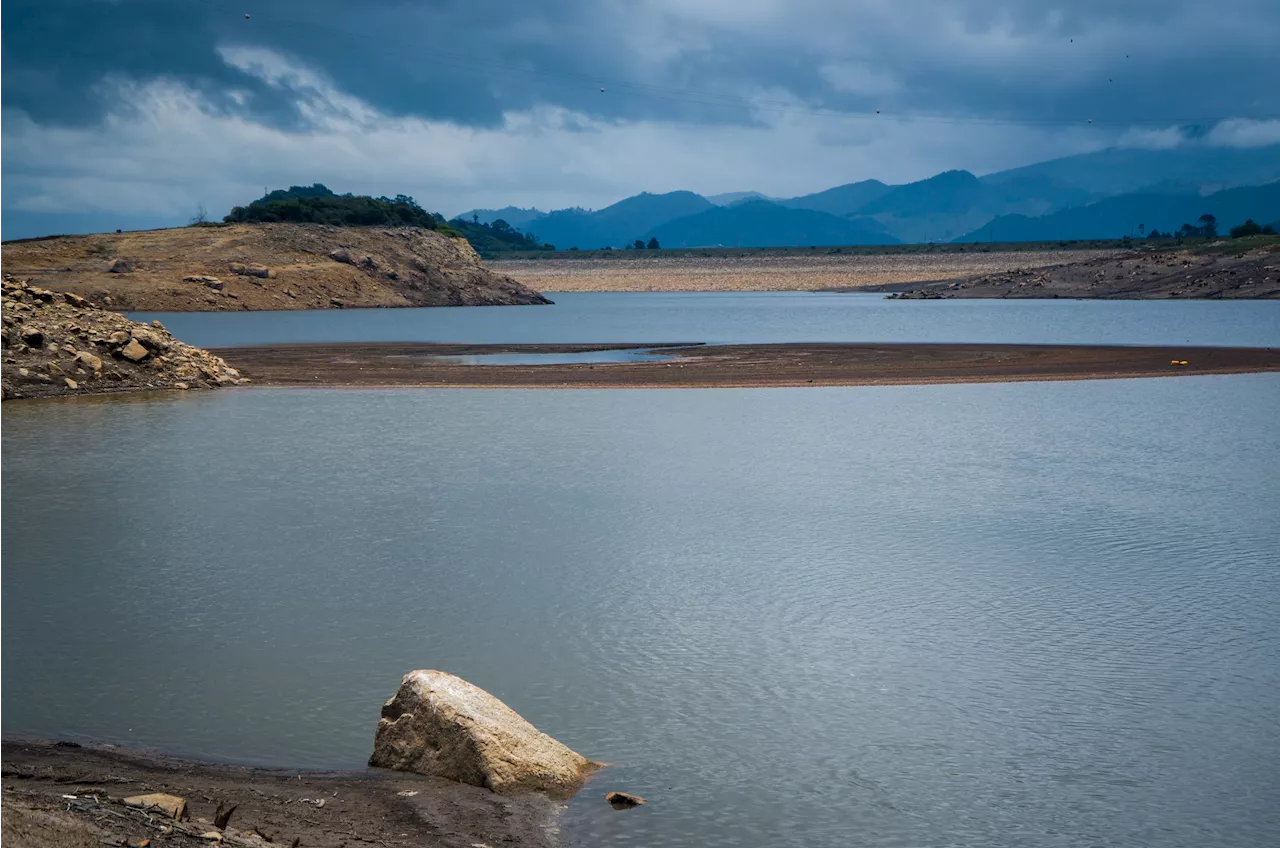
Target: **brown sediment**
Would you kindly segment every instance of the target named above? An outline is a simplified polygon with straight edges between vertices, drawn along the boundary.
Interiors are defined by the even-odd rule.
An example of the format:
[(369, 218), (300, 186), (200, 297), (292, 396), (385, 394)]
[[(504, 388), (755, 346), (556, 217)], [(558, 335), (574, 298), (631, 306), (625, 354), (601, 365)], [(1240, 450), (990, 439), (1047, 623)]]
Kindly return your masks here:
[[(378, 770), (344, 772), (284, 771), (202, 763), (106, 747), (64, 747), (55, 743), (14, 741), (3, 743), (3, 842), (6, 848), (97, 848), (103, 844), (138, 845), (149, 838), (152, 846), (304, 846), (308, 848), (367, 845), (395, 848), (426, 845), (463, 848), (477, 845), (554, 846), (557, 804), (541, 795), (501, 796), (484, 789), (440, 779)], [(185, 798), (190, 818), (186, 823), (174, 823), (163, 814), (126, 807), (123, 798), (147, 793), (165, 793)], [(214, 828), (217, 810), (236, 806), (225, 829)], [(199, 836), (220, 831), (222, 840)]]
[[(784, 344), (703, 346), (609, 345), (489, 345), (386, 343), (380, 344), (307, 344), (219, 349), (218, 353), (253, 379), (256, 385), (356, 387), (630, 388), (836, 386), (1097, 379), (1280, 371), (1280, 348), (951, 344)], [(464, 365), (445, 357), (502, 353), (558, 353), (637, 348), (656, 349), (671, 355), (670, 359), (640, 362), (515, 365)]]

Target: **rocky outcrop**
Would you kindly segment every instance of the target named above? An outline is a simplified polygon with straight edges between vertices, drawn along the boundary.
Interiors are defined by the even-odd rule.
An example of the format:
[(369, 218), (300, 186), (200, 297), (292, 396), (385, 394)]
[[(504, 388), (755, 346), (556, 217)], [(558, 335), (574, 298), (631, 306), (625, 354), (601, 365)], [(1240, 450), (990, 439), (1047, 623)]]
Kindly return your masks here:
[(4, 400), (65, 395), (105, 393), (152, 389), (197, 389), (242, 384), (250, 381), (215, 355), (175, 340), (159, 322), (146, 325), (96, 307), (75, 293), (55, 293), (5, 275), (3, 279), (3, 327), (0, 337), (3, 348), (3, 366), (0, 370), (0, 391)]
[(222, 225), (11, 241), (3, 245), (4, 269), (41, 287), (78, 294), (110, 309), (124, 311), (197, 311), (538, 304), (551, 302), (511, 277), (488, 270), (467, 241), (422, 228), (344, 227), (315, 224), (266, 223)]
[(597, 765), (541, 732), (493, 695), (449, 673), (420, 669), (404, 676), (397, 694), (383, 706), (369, 765), (435, 776), (487, 788), (502, 795), (538, 790), (560, 798), (572, 795)]

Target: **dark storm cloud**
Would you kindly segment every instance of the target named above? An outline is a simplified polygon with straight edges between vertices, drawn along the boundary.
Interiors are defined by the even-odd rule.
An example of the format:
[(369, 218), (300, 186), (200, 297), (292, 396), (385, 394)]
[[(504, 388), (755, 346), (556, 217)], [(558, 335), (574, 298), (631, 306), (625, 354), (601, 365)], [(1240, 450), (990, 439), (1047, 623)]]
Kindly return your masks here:
[(441, 118), (477, 125), (494, 125), (504, 111), (549, 102), (604, 118), (651, 118), (708, 123), (752, 120), (752, 108), (874, 111), (1022, 122), (1076, 121), (1157, 122), (1280, 114), (1280, 64), (1273, 54), (1280, 37), (1280, 3), (1257, 0), (1218, 5), (1201, 2), (1072, 2), (1055, 10), (1041, 2), (881, 2), (595, 3), (578, 0), (546, 2), (390, 2), (170, 0), (10, 0), (3, 5), (3, 93), (5, 107), (23, 110), (41, 122), (80, 123), (96, 120), (106, 107), (97, 85), (105, 76), (168, 77), (211, 92), (233, 85), (258, 92), (252, 106), (263, 120), (291, 121), (291, 103), (223, 62), (214, 48), (232, 44), (274, 48), (328, 74), (339, 87), (389, 114)]
[(1272, 0), (1242, 0), (1226, 6), (1188, 0), (1076, 0), (1057, 8), (1038, 2), (908, 0), (638, 0), (631, 2), (472, 0), (7, 0), (3, 3), (4, 227), (9, 236), (73, 229), (183, 223), (200, 206), (216, 217), (268, 187), (323, 180), (339, 191), (412, 194), (445, 213), (483, 206), (601, 206), (638, 191), (694, 190), (709, 194), (750, 189), (787, 197), (869, 177), (902, 183), (956, 167), (981, 173), (1118, 144), (1151, 147), (1275, 144), (1280, 138), (1279, 4)]

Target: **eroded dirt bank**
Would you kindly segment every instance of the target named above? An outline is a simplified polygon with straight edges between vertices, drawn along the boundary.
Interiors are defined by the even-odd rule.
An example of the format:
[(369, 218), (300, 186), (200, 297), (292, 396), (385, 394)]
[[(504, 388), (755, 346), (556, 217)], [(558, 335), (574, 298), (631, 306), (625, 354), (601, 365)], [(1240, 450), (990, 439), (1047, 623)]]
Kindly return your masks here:
[(273, 386), (579, 387), (608, 388), (822, 386), (1091, 379), (1280, 371), (1280, 349), (1256, 348), (917, 344), (801, 344), (690, 346), (663, 349), (673, 358), (660, 361), (518, 365), (465, 365), (441, 357), (509, 353), (558, 353), (654, 346), (650, 345), (479, 345), (402, 343), (293, 345), (217, 349), (219, 354), (254, 378), (255, 384)]
[(216, 311), (318, 309), (325, 308), (542, 304), (550, 301), (509, 276), (488, 270), (466, 240), (419, 228), (352, 227), (275, 223), (222, 225), (46, 238), (8, 242), (2, 247), (5, 270), (43, 287), (73, 292), (110, 309), (125, 311)]
[[(225, 845), (258, 848), (309, 848), (433, 846), (456, 848), (556, 845), (558, 804), (541, 795), (501, 796), (487, 790), (440, 779), (383, 771), (333, 772), (280, 771), (201, 763), (106, 747), (64, 747), (56, 743), (8, 740), (3, 743), (3, 843), (6, 848), (100, 848), (104, 845), (196, 846)], [(121, 803), (125, 797), (163, 792), (186, 799), (189, 819), (177, 823), (164, 814), (133, 809)], [(213, 826), (219, 804), (236, 806), (225, 828)]]
[(1280, 245), (1233, 252), (1140, 252), (1110, 257), (1098, 257), (1050, 267), (1025, 267), (1006, 272), (981, 274), (956, 279), (878, 287), (872, 290), (896, 292), (895, 297), (912, 299), (985, 298), (1203, 299), (1280, 299)]

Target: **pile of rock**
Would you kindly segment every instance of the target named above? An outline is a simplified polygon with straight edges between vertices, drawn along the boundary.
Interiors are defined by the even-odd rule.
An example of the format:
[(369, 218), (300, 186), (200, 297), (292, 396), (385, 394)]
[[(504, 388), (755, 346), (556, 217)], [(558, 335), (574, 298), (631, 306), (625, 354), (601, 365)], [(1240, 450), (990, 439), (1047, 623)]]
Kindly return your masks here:
[(216, 355), (175, 340), (159, 322), (146, 325), (98, 308), (74, 293), (55, 293), (4, 274), (2, 285), (3, 301), (3, 326), (0, 337), (4, 350), (3, 367), (0, 371), (0, 396), (5, 399), (145, 390), (210, 388), (250, 382)]

